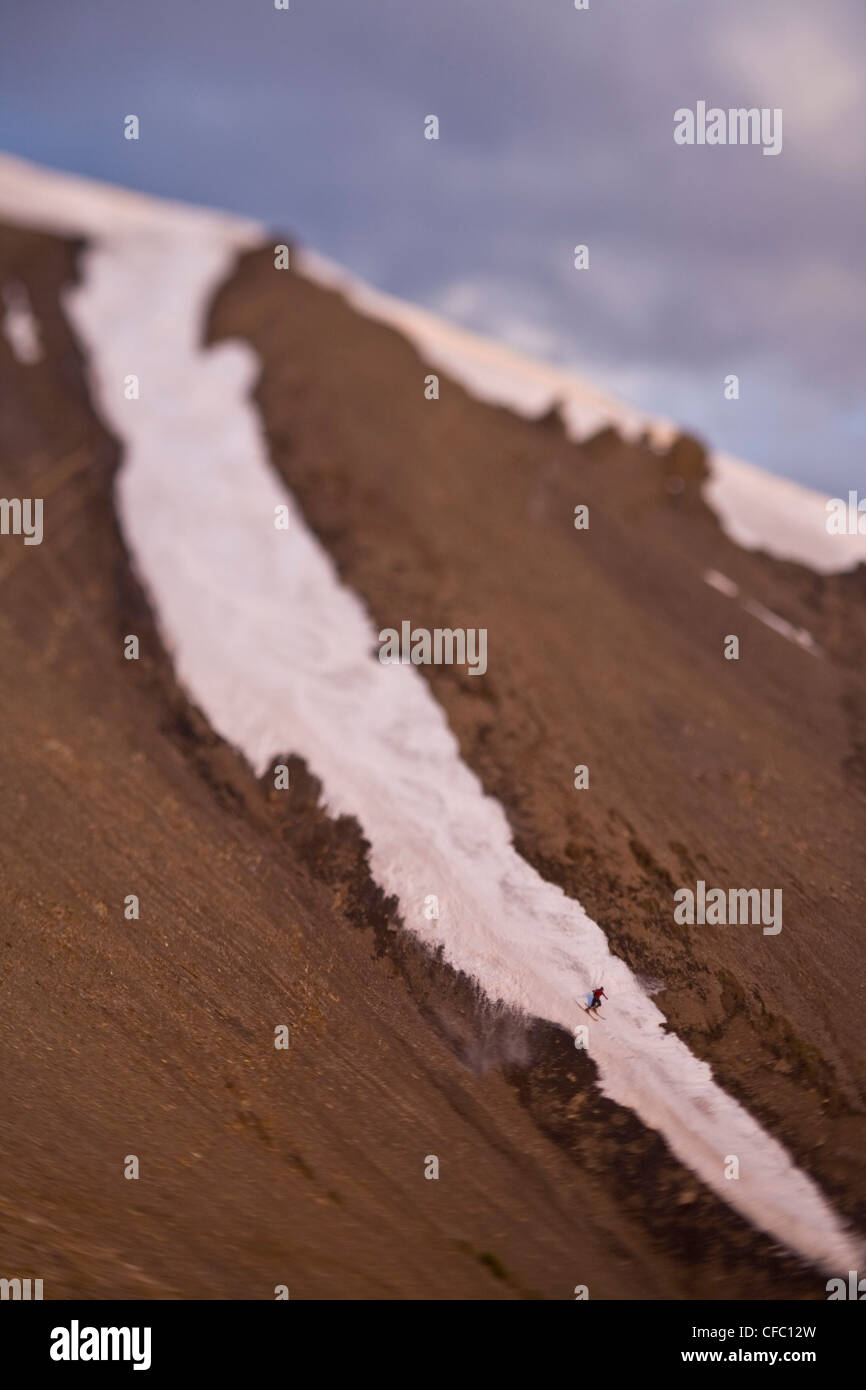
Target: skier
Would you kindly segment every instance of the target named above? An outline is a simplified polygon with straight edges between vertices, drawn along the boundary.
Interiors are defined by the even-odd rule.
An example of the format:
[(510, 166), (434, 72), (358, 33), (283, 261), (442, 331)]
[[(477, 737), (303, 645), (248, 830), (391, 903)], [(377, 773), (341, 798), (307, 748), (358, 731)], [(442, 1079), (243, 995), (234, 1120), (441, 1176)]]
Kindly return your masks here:
[(591, 1010), (596, 1011), (600, 1008), (602, 997), (607, 998), (603, 987), (593, 988), (591, 1001), (588, 1007)]

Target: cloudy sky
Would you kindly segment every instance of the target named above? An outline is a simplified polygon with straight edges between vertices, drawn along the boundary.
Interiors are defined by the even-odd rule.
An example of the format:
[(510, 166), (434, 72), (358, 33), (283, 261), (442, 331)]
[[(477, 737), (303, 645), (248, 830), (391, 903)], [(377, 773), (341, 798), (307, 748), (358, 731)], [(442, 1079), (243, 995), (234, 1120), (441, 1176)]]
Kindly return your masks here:
[[(0, 0), (0, 147), (44, 162), (150, 191), (249, 213), (297, 236), (382, 287), (584, 374), (648, 410), (675, 418), (720, 448), (836, 494), (866, 484), (866, 280), (861, 265), (866, 238), (866, 3), (852, 0), (594, 0), (579, 12), (571, 0), (293, 0), (287, 13), (262, 0)], [(783, 152), (770, 158), (757, 147), (683, 147), (673, 143), (674, 110), (701, 101), (720, 107), (758, 106), (783, 109)], [(123, 118), (133, 112), (142, 122), (139, 142), (123, 140)], [(740, 376), (740, 401), (725, 401), (722, 383), (729, 372)], [(590, 246), (590, 270), (572, 268), (576, 243)], [(424, 118), (439, 117), (440, 140), (424, 140)]]

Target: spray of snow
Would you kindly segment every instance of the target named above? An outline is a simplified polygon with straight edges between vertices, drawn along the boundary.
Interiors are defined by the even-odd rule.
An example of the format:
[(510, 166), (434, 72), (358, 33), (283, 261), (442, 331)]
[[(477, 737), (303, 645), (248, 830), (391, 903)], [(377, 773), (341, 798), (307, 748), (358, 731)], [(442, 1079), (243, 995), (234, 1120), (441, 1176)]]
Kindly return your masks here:
[[(441, 711), (415, 668), (383, 665), (374, 657), (376, 634), (360, 601), (345, 587), (268, 463), (261, 425), (249, 399), (258, 364), (247, 344), (227, 342), (203, 351), (200, 338), (207, 304), (240, 250), (261, 236), (252, 225), (172, 208), (95, 186), (78, 187), (71, 210), (62, 180), (25, 169), (15, 208), (43, 226), (67, 228), (69, 216), (92, 240), (68, 308), (89, 356), (95, 394), (107, 422), (125, 444), (117, 497), (124, 532), (182, 682), (218, 732), (243, 752), (260, 775), (272, 764), (276, 750), (295, 749), (322, 780), (327, 809), (356, 816), (372, 846), (371, 871), (386, 892), (398, 895), (407, 927), (476, 979), (491, 997), (571, 1031), (585, 1021), (578, 1004), (589, 986), (603, 982), (611, 999), (607, 1022), (593, 1029), (591, 1045), (603, 1092), (661, 1132), (680, 1159), (757, 1226), (832, 1272), (858, 1267), (857, 1247), (809, 1178), (797, 1169), (784, 1149), (714, 1083), (710, 1068), (663, 1028), (664, 1017), (579, 904), (542, 879), (514, 850), (504, 813), (463, 763)], [(125, 401), (121, 384), (131, 369), (141, 378), (141, 400)], [(430, 892), (440, 899), (441, 919), (428, 922), (421, 907)], [(729, 1153), (739, 1157), (739, 1181), (722, 1176)], [(275, 507), (289, 508), (290, 530), (274, 528)]]
[[(818, 657), (823, 655), (820, 647), (808, 630), (795, 626), (756, 600), (747, 597), (742, 600), (743, 608), (772, 630), (787, 640)], [(718, 592), (730, 598), (737, 598), (740, 592), (738, 585), (718, 571), (710, 569), (704, 573), (704, 581)]]
[(704, 581), (718, 592), (730, 598), (736, 598), (739, 593), (739, 586), (728, 577), (711, 568), (704, 573)]
[(2, 296), (4, 308), (2, 319), (3, 332), (17, 360), (25, 365), (34, 365), (42, 359), (42, 351), (38, 324), (32, 312), (26, 287), (18, 281), (9, 281), (3, 288)]

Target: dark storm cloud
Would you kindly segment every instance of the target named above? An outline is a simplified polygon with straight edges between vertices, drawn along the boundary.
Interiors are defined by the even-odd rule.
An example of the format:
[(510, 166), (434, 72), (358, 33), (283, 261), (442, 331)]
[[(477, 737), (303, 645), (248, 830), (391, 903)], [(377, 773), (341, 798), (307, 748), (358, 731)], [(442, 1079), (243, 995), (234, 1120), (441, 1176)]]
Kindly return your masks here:
[[(581, 368), (650, 409), (681, 419), (732, 451), (836, 492), (857, 484), (865, 432), (862, 404), (866, 298), (859, 262), (864, 238), (863, 188), (866, 102), (859, 76), (866, 50), (866, 13), (856, 0), (822, 0), (821, 4), (744, 0), (590, 0), (590, 11), (576, 12), (570, 0), (294, 0), (288, 14), (245, 0), (114, 0), (75, 6), (48, 3), (9, 14), (2, 60), (2, 144), (21, 153), (151, 190), (231, 207), (286, 227), (391, 291), (438, 306), (467, 323)], [(673, 111), (701, 99), (720, 106), (782, 107), (784, 143), (779, 157), (764, 157), (758, 148), (682, 148), (673, 143)], [(119, 139), (120, 119), (130, 110), (143, 117), (139, 147)], [(721, 381), (728, 371), (741, 375), (742, 399), (725, 403)], [(588, 242), (592, 268), (581, 274), (572, 269), (572, 247)], [(423, 118), (433, 112), (442, 122), (439, 142), (423, 140)]]

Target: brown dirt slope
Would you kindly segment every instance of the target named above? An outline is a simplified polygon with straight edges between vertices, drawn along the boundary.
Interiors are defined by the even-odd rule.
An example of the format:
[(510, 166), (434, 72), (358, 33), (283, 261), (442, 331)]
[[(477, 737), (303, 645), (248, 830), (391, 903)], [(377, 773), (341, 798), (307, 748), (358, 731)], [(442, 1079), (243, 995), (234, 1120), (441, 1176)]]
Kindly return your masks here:
[[(291, 797), (281, 799), (212, 734), (178, 688), (120, 540), (111, 502), (118, 449), (92, 411), (79, 350), (59, 306), (61, 288), (75, 276), (75, 246), (55, 238), (0, 227), (0, 276), (26, 282), (48, 354), (34, 367), (17, 362), (0, 336), (0, 475), (3, 495), (45, 498), (45, 540), (39, 548), (0, 538), (0, 804), (0, 1044), (4, 1061), (0, 1115), (0, 1274), (44, 1278), (46, 1297), (271, 1298), (276, 1284), (288, 1284), (293, 1298), (570, 1298), (575, 1284), (588, 1283), (593, 1298), (824, 1296), (823, 1279), (772, 1248), (672, 1161), (660, 1139), (594, 1090), (592, 1065), (554, 1030), (485, 1012), (467, 984), (417, 950), (371, 882), (358, 829), (318, 810), (316, 785), (293, 758)], [(517, 754), (523, 722), (537, 716), (514, 670), (495, 697), (439, 688), (474, 759), (485, 744), (489, 782), (501, 738)], [(371, 439), (370, 481), (350, 480), (349, 492), (368, 492), (365, 524), (351, 533), (358, 548), (375, 545), (385, 501)], [(323, 470), (332, 499), (335, 540), (346, 524), (327, 390), (312, 420), (333, 447)], [(540, 785), (531, 758), (509, 801), (529, 852)], [(402, 583), (424, 583), (423, 569), (398, 526), (391, 537)], [(493, 700), (511, 700), (516, 712), (498, 732)], [(141, 661), (123, 660), (124, 636), (140, 637)], [(602, 834), (581, 821), (568, 832), (581, 845)], [(289, 1025), (291, 1049), (274, 1050), (274, 1027)], [(123, 899), (137, 894), (141, 920), (124, 920)], [(442, 1164), (438, 1183), (422, 1177), (427, 1154)], [(519, 462), (525, 436), (502, 417)], [(464, 404), (473, 431), (501, 430), (496, 416), (483, 425)], [(123, 1179), (127, 1155), (140, 1159), (140, 1180)], [(447, 539), (431, 530), (429, 563)], [(596, 876), (569, 858), (577, 878)], [(535, 759), (549, 757), (537, 731)]]
[[(683, 437), (664, 458), (606, 431), (578, 448), (565, 437), (555, 411), (536, 423), (475, 401), (440, 371), (441, 399), (425, 400), (426, 366), (400, 334), (357, 315), (340, 295), (274, 268), (271, 251), (247, 255), (214, 306), (211, 336), (243, 335), (260, 351), (263, 369), (257, 392), (273, 458), (347, 582), (364, 596), (378, 625), (487, 627), (489, 673), (476, 678), (454, 668), (422, 668), (458, 737), (464, 757), (507, 810), (518, 848), (541, 872), (583, 902), (633, 969), (666, 985), (658, 1000), (674, 1027), (861, 1223), (866, 1219), (863, 1100), (866, 1077), (863, 836), (866, 825), (866, 570), (829, 578), (740, 549), (727, 540), (699, 493), (706, 466), (700, 444)], [(683, 927), (673, 923), (673, 892), (702, 878), (709, 886), (783, 889), (784, 926), (777, 937), (754, 925)], [(824, 654), (805, 652), (705, 583), (710, 567), (738, 583), (742, 595), (812, 633)], [(574, 765), (589, 765), (590, 789), (573, 789)], [(740, 661), (723, 659), (724, 638), (739, 635)], [(574, 530), (576, 504), (590, 506), (590, 529)]]

